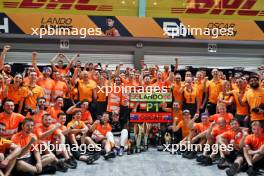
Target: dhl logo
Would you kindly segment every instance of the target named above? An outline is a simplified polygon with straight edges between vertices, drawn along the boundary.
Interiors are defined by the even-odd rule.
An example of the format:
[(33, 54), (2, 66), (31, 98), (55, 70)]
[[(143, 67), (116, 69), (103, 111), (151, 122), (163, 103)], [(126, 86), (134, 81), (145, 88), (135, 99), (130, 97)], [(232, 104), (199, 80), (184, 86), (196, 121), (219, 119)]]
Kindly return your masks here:
[(197, 14), (206, 14), (208, 13), (214, 15), (231, 15), (235, 14), (243, 16), (264, 16), (264, 11), (258, 10), (253, 10), (254, 5), (256, 4), (257, 0), (186, 0), (186, 8), (171, 8), (171, 13), (176, 13)]
[(14, 2), (4, 1), (3, 3), (3, 7), (6, 8), (17, 8), (36, 9), (42, 8), (47, 9), (54, 9), (69, 10), (73, 9), (78, 10), (99, 11), (111, 11), (113, 10), (113, 6), (111, 5), (94, 5), (90, 4), (90, 0), (23, 0), (20, 2)]

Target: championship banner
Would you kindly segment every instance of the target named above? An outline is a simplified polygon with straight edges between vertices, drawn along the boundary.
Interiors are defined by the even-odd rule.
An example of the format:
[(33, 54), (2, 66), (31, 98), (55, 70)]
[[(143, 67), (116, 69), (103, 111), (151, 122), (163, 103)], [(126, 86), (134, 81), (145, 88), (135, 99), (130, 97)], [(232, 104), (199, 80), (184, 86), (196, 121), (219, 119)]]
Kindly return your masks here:
[(160, 112), (154, 113), (150, 113), (138, 112), (136, 113), (130, 113), (130, 122), (135, 123), (140, 123), (144, 122), (149, 123), (168, 123), (166, 122), (171, 123), (172, 121), (172, 114), (170, 113), (164, 113)]
[[(243, 40), (264, 41), (264, 19), (255, 21), (254, 20), (220, 19), (201, 19), (179, 18), (155, 18), (145, 17), (145, 18), (122, 16), (112, 16), (111, 18), (114, 22), (113, 26), (120, 35), (117, 37), (135, 37), (154, 38), (175, 39), (179, 38), (188, 39), (222, 40)], [(62, 35), (70, 35), (79, 36), (82, 38), (97, 36), (106, 36), (109, 29), (107, 20), (108, 16), (95, 16), (79, 15), (57, 14), (44, 14), (36, 13), (32, 14), (24, 13), (0, 13), (0, 33), (20, 34), (37, 35), (41, 38), (46, 35), (61, 35), (60, 30), (68, 30)], [(44, 31), (44, 35), (40, 33)]]
[(0, 0), (0, 12), (11, 13), (9, 12), (24, 13), (39, 13), (62, 14), (72, 14), (95, 15), (107, 15), (114, 16), (118, 15), (127, 16), (138, 16), (138, 1), (136, 0), (127, 1), (113, 0), (104, 0), (106, 1), (98, 0)]
[(130, 93), (130, 101), (135, 102), (172, 102), (172, 93)]
[(146, 10), (146, 16), (150, 17), (173, 18), (195, 18), (202, 19), (200, 18), (211, 19), (229, 19), (238, 20), (242, 19), (259, 20), (264, 20), (264, 0), (165, 0), (167, 1), (148, 0)]

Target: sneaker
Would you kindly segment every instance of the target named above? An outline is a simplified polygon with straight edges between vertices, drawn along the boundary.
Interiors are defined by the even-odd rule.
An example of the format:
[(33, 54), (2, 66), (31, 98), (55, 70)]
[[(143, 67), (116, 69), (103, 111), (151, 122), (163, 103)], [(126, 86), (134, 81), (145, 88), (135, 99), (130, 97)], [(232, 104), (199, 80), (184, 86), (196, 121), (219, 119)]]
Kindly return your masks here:
[(248, 169), (248, 165), (249, 164), (246, 163), (242, 164), (242, 165), (240, 169), (241, 172), (246, 172)]
[(233, 164), (232, 164), (230, 168), (226, 170), (226, 174), (229, 176), (233, 176), (237, 173), (239, 166), (239, 164), (235, 163)]
[(105, 160), (108, 160), (110, 158), (115, 158), (116, 155), (115, 154), (112, 150), (111, 152), (106, 153), (104, 156)]
[(204, 159), (200, 162), (206, 166), (212, 165), (212, 159), (208, 156), (204, 158)]
[(119, 149), (117, 148), (113, 148), (112, 151), (114, 152), (115, 156), (117, 156), (119, 152)]
[(65, 159), (64, 164), (65, 166), (70, 169), (76, 169), (77, 165), (74, 165), (71, 161), (70, 159), (66, 160)]
[(68, 168), (67, 168), (62, 160), (59, 160), (59, 161), (56, 166), (56, 170), (60, 172), (67, 172), (68, 170)]
[(118, 150), (118, 155), (121, 156), (123, 156), (124, 151), (124, 147), (120, 147), (119, 152)]
[(248, 175), (251, 176), (256, 176), (256, 172), (253, 166), (249, 166), (247, 172)]
[(229, 167), (229, 165), (225, 158), (220, 158), (218, 163), (217, 166), (218, 168), (222, 170), (228, 167)]
[(188, 159), (192, 159), (196, 158), (196, 152), (193, 151), (189, 153), (186, 157)]
[(158, 145), (160, 146), (157, 146), (157, 151), (158, 151), (162, 152), (164, 148), (162, 145)]
[(141, 153), (141, 148), (140, 147), (136, 147), (135, 152), (136, 153)]
[(196, 161), (198, 162), (202, 162), (202, 160), (207, 156), (201, 155), (200, 155), (196, 157)]
[(189, 151), (185, 151), (182, 155), (183, 158), (187, 158), (187, 156), (191, 153)]
[(77, 167), (77, 162), (75, 158), (73, 156), (71, 157), (70, 158), (71, 163), (76, 165)]

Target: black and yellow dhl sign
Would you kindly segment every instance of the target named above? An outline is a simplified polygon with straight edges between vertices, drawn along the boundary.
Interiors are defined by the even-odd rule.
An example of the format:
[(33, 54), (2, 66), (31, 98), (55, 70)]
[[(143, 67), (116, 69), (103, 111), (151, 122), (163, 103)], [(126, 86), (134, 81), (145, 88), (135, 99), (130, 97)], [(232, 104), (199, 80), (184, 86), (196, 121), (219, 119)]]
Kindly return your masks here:
[(113, 15), (136, 16), (138, 13), (138, 1), (136, 0), (127, 1), (113, 0), (104, 0), (106, 1), (98, 0), (0, 0), (0, 12), (9, 12), (30, 13), (34, 12), (41, 13), (52, 13), (59, 14), (63, 13), (70, 14), (76, 14), (97, 15)]
[(259, 20), (264, 19), (264, 0), (164, 0), (166, 1), (149, 0), (147, 6), (147, 11), (146, 9), (147, 16), (154, 17), (178, 17), (197, 18), (201, 18), (214, 19), (218, 18), (225, 19), (252, 19)]

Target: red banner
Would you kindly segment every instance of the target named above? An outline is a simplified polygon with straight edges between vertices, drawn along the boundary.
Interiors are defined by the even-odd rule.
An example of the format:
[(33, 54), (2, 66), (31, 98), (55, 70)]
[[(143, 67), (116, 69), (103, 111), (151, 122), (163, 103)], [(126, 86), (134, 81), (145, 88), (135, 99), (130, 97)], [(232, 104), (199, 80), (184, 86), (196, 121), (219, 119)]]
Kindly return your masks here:
[(130, 122), (143, 123), (141, 122), (154, 123), (163, 123), (172, 122), (172, 114), (170, 113), (149, 113), (141, 112), (137, 112), (135, 113), (131, 113), (130, 116)]

